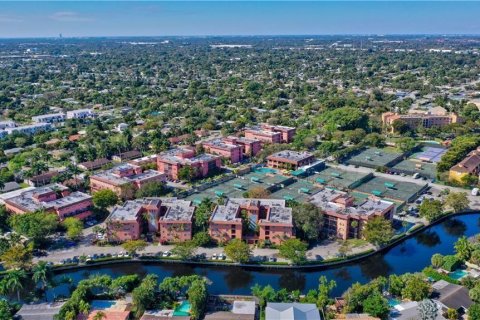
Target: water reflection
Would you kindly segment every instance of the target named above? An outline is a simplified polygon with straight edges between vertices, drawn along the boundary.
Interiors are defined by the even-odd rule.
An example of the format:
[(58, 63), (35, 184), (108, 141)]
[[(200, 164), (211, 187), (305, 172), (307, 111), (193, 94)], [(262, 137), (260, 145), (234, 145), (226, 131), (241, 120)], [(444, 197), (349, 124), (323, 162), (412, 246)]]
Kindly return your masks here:
[(352, 277), (350, 273), (348, 268), (344, 267), (343, 267), (336, 271), (334, 273), (335, 278), (341, 279), (343, 281), (351, 281), (352, 279)]
[[(453, 253), (453, 243), (463, 234), (470, 236), (479, 233), (479, 214), (459, 216), (434, 226), (384, 253), (372, 256), (360, 262), (328, 269), (288, 270), (283, 269), (279, 270), (269, 269), (225, 267), (201, 266), (174, 264), (134, 262), (108, 266), (100, 266), (59, 273), (56, 279), (58, 284), (63, 276), (72, 277), (74, 284), (83, 279), (95, 274), (108, 274), (114, 277), (127, 274), (138, 274), (142, 276), (148, 273), (157, 274), (160, 280), (167, 276), (174, 276), (192, 274), (198, 274), (206, 277), (213, 283), (209, 287), (209, 291), (213, 294), (251, 294), (250, 288), (256, 283), (263, 285), (271, 284), (275, 289), (284, 288), (291, 290), (299, 290), (305, 293), (309, 290), (318, 288), (318, 278), (323, 275), (337, 282), (337, 286), (333, 291), (332, 295), (340, 295), (354, 282), (364, 283), (379, 276), (387, 276), (392, 273), (402, 274), (402, 273), (419, 271), (430, 264), (430, 258), (434, 253), (449, 254)], [(70, 293), (70, 284), (66, 283), (48, 292), (49, 299), (63, 295), (67, 297)]]
[(229, 290), (232, 291), (242, 288), (246, 286), (253, 286), (253, 280), (254, 278), (252, 273), (248, 272), (241, 268), (231, 268), (226, 271), (224, 276), (224, 280)]
[(467, 229), (467, 228), (466, 224), (462, 221), (461, 220), (452, 218), (442, 223), (442, 225), (445, 231), (450, 235), (456, 237), (460, 237), (464, 234)]
[(428, 247), (434, 247), (440, 244), (441, 242), (440, 236), (439, 236), (437, 232), (433, 231), (428, 231), (421, 233), (415, 237), (416, 240), (418, 244), (421, 244)]
[(362, 273), (366, 278), (371, 279), (375, 278), (379, 276), (386, 276), (390, 273), (392, 269), (390, 265), (385, 261), (384, 255), (373, 255), (368, 259), (360, 262), (360, 269)]
[(306, 277), (304, 273), (301, 273), (297, 271), (289, 270), (289, 271), (282, 273), (279, 279), (279, 285), (281, 288), (285, 288), (290, 291), (297, 290), (304, 291), (306, 283)]

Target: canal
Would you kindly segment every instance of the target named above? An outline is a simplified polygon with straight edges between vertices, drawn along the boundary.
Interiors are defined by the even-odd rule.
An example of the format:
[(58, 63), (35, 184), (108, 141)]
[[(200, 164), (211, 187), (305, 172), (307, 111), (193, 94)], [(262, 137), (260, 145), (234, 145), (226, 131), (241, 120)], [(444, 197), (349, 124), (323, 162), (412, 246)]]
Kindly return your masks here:
[[(151, 273), (157, 274), (161, 279), (168, 276), (178, 276), (196, 274), (204, 276), (211, 281), (209, 292), (213, 294), (250, 294), (250, 288), (257, 283), (261, 285), (270, 285), (277, 289), (283, 288), (305, 292), (318, 286), (318, 278), (323, 275), (337, 282), (337, 286), (333, 292), (335, 296), (341, 295), (349, 286), (356, 282), (365, 283), (376, 277), (420, 271), (430, 264), (430, 258), (434, 253), (449, 254), (453, 253), (453, 246), (457, 239), (463, 235), (470, 236), (479, 233), (480, 214), (470, 214), (450, 218), (410, 238), (385, 252), (374, 255), (359, 262), (324, 270), (293, 270), (283, 269), (269, 270), (249, 268), (200, 266), (176, 264), (148, 263), (137, 262), (61, 272), (57, 275), (57, 279), (66, 276), (72, 278), (74, 283), (93, 274), (107, 274), (115, 277), (127, 274), (136, 274), (143, 275)], [(59, 295), (68, 295), (68, 285), (61, 285), (48, 292), (49, 299)]]

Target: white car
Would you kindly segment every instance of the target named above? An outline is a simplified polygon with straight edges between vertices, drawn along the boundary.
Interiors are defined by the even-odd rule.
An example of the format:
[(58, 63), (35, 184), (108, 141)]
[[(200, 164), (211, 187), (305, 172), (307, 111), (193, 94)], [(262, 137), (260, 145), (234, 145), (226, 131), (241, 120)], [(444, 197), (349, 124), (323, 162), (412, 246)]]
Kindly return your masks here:
[(164, 253), (163, 251), (162, 257), (169, 257), (171, 255), (170, 251), (165, 251)]
[(212, 256), (212, 260), (217, 260), (217, 255), (215, 252)]

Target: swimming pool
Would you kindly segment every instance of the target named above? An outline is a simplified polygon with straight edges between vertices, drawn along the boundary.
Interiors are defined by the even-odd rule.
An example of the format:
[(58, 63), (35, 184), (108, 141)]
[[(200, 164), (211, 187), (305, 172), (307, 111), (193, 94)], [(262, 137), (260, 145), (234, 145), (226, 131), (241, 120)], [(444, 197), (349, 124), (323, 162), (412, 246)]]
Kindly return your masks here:
[(400, 301), (396, 299), (392, 298), (388, 299), (388, 301), (389, 307), (394, 308), (392, 307), (396, 307), (395, 306), (400, 304)]
[(261, 167), (256, 169), (253, 171), (260, 173), (268, 174), (269, 173), (276, 173), (278, 172), (274, 169), (266, 167)]
[(468, 272), (460, 269), (453, 272), (449, 273), (449, 277), (455, 280), (459, 280), (464, 277), (468, 275)]
[(175, 309), (173, 313), (173, 316), (190, 316), (190, 305), (189, 301), (185, 300), (186, 301), (182, 301), (182, 303), (176, 308)]
[(116, 301), (110, 300), (94, 300), (90, 302), (91, 309), (96, 310), (105, 310), (115, 305), (116, 303)]

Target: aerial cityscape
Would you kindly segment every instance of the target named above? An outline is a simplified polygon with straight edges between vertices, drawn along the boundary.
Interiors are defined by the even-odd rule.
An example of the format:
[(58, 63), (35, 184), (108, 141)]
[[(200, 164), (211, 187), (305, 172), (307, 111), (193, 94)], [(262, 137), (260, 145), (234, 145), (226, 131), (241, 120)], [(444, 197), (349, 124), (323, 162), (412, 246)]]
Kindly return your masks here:
[(302, 1), (236, 1), (6, 2), (0, 5), (0, 320), (349, 320), (480, 320), (480, 2)]

